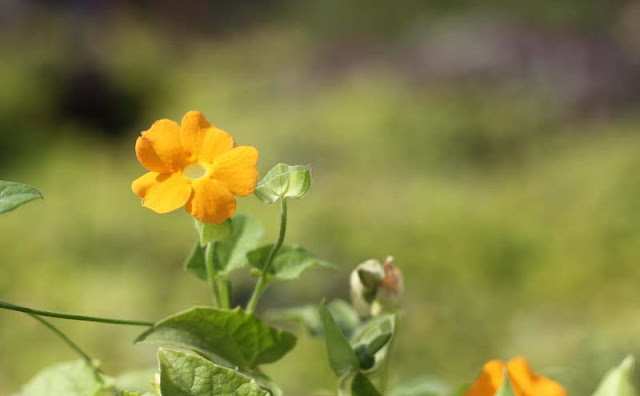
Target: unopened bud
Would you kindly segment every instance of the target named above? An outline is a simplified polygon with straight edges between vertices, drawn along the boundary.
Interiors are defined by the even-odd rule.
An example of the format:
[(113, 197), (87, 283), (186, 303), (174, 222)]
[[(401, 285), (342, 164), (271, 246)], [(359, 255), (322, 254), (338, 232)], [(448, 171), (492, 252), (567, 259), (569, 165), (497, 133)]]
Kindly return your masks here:
[(404, 281), (402, 273), (398, 268), (392, 265), (393, 257), (388, 255), (383, 266), (385, 275), (381, 282), (377, 292), (375, 304), (372, 308), (372, 314), (377, 315), (380, 311), (397, 309), (400, 304), (401, 299), (404, 292)]
[(359, 265), (353, 270), (350, 277), (351, 295), (352, 303), (357, 312), (362, 316), (376, 315), (385, 310), (391, 310), (397, 308), (401, 296), (404, 290), (404, 284), (402, 274), (399, 269), (391, 264), (393, 257), (389, 256), (383, 265), (376, 259), (370, 259)]

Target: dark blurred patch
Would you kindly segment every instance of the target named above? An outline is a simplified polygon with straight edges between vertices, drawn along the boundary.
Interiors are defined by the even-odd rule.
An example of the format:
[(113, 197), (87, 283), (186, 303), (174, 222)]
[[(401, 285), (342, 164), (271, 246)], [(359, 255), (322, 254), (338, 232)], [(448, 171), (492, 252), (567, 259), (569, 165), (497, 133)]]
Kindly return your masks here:
[(126, 89), (113, 82), (106, 73), (96, 66), (91, 64), (80, 64), (67, 71), (62, 71), (59, 76), (54, 79), (56, 87), (53, 91), (55, 96), (55, 115), (60, 121), (71, 122), (96, 131), (105, 136), (112, 137), (117, 137), (130, 130), (132, 126), (136, 124), (144, 108), (145, 99), (143, 94)]

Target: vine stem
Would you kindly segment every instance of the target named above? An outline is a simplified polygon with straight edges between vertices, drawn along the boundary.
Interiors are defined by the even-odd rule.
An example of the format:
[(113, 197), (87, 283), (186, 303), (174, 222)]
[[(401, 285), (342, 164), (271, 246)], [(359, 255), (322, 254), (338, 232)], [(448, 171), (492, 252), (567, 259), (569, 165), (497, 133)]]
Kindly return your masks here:
[(34, 309), (13, 304), (2, 301), (0, 301), (0, 309), (4, 309), (16, 311), (34, 315), (71, 320), (94, 322), (124, 325), (152, 327), (154, 324), (153, 322), (132, 320), (127, 320), (79, 315), (54, 312)]
[(271, 249), (263, 266), (262, 271), (254, 289), (253, 293), (247, 305), (246, 311), (251, 314), (257, 305), (260, 296), (266, 287), (268, 282), (267, 279), (268, 272), (275, 256), (284, 243), (286, 231), (287, 213), (287, 207), (286, 198), (282, 197), (280, 201), (280, 228), (278, 240)]
[(54, 333), (60, 338), (72, 349), (85, 360), (87, 364), (91, 367), (97, 380), (103, 384), (104, 382), (101, 376), (99, 369), (95, 366), (92, 358), (67, 336), (63, 332), (48, 321), (34, 314), (29, 313), (30, 316), (45, 326)]

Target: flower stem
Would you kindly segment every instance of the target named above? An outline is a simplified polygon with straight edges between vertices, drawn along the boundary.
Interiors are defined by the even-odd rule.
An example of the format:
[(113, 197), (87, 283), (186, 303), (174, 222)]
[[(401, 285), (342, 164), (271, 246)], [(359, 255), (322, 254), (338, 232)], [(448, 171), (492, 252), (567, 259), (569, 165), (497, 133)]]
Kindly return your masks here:
[(72, 349), (79, 355), (80, 355), (85, 362), (91, 367), (94, 372), (97, 382), (104, 383), (99, 369), (95, 366), (92, 358), (59, 329), (52, 324), (46, 320), (34, 314), (29, 313), (29, 315), (41, 323), (57, 335)]
[(267, 277), (271, 264), (277, 253), (283, 244), (286, 232), (287, 212), (287, 207), (286, 198), (282, 197), (280, 201), (280, 227), (279, 236), (277, 242), (275, 243), (266, 259), (261, 272), (260, 277), (255, 287), (246, 309), (247, 313), (252, 313), (255, 309), (260, 296), (266, 287), (268, 282)]
[(215, 270), (213, 258), (214, 253), (215, 249), (215, 242), (210, 242), (206, 245), (205, 254), (205, 262), (207, 274), (207, 280), (210, 286), (212, 294), (213, 306), (216, 307), (220, 307), (220, 294), (218, 289), (218, 285), (215, 278)]
[(225, 276), (220, 282), (218, 286), (220, 294), (220, 304), (222, 308), (231, 308), (231, 285), (229, 279)]
[(27, 313), (28, 314), (72, 320), (104, 323), (137, 326), (144, 326), (149, 327), (154, 325), (153, 322), (130, 320), (114, 319), (110, 318), (86, 316), (82, 315), (70, 314), (61, 313), (34, 309), (13, 304), (2, 301), (0, 301), (0, 309), (4, 309)]

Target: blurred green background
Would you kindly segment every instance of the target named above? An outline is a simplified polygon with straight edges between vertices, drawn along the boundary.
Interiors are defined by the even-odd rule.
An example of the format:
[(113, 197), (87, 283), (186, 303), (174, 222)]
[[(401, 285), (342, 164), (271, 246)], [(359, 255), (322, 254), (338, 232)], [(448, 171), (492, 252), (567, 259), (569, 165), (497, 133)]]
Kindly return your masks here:
[[(274, 284), (261, 303), (261, 310), (348, 296), (348, 271), (366, 259), (394, 255), (406, 278), (406, 296), (391, 376), (396, 384), (417, 376), (432, 375), (452, 384), (470, 383), (486, 360), (524, 355), (537, 370), (560, 381), (574, 395), (590, 394), (604, 371), (630, 353), (640, 352), (640, 4), (633, 1), (563, 0), (530, 2), (417, 1), (371, 3), (365, 0), (177, 2), (167, 1), (12, 1), (0, 4), (0, 178), (32, 184), (43, 192), (46, 200), (27, 205), (0, 218), (0, 299), (37, 308), (97, 315), (154, 320), (209, 299), (207, 286), (181, 269), (195, 236), (190, 219), (183, 211), (161, 216), (142, 208), (129, 183), (144, 172), (132, 152), (136, 136), (159, 118), (179, 120), (187, 110), (201, 110), (213, 123), (233, 134), (239, 144), (255, 145), (261, 152), (259, 168), (263, 175), (276, 162), (312, 165), (314, 188), (308, 198), (291, 204), (288, 239), (339, 265), (339, 271), (315, 269), (305, 274), (300, 282)], [(23, 314), (3, 310), (0, 314), (0, 395), (14, 392), (41, 368), (76, 356), (43, 327)], [(140, 329), (78, 322), (56, 322), (92, 355), (100, 359), (107, 374), (155, 366), (155, 348), (131, 345)], [(266, 369), (290, 396), (336, 385), (320, 342), (303, 337), (292, 354)], [(249, 197), (239, 200), (239, 211), (252, 213), (267, 225), (267, 240), (276, 237), (277, 210)], [(246, 301), (254, 280), (245, 272), (235, 278), (236, 303)]]

